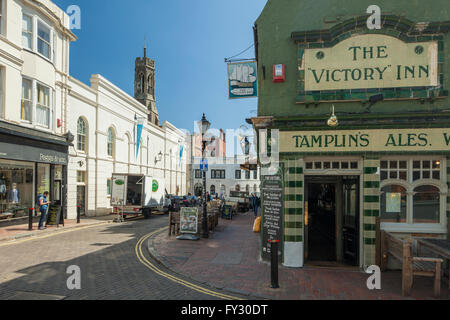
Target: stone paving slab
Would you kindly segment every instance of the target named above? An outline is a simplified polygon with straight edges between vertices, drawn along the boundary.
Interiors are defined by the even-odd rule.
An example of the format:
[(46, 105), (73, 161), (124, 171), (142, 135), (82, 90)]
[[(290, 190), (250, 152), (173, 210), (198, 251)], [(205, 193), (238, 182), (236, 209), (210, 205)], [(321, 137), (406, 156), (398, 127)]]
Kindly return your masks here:
[[(341, 269), (329, 267), (319, 267), (289, 268), (281, 266), (279, 270), (280, 289), (270, 289), (270, 264), (260, 261), (260, 235), (252, 232), (254, 217), (249, 213), (238, 216), (231, 221), (220, 219), (218, 228), (208, 238), (193, 242), (176, 240), (175, 236), (169, 237), (166, 231), (150, 238), (148, 243), (149, 251), (160, 263), (175, 272), (213, 287), (236, 293), (270, 299), (297, 300), (309, 299), (324, 300), (378, 300), (433, 299), (433, 279), (425, 277), (415, 277), (411, 297), (402, 297), (401, 292), (401, 271), (390, 271), (382, 273), (382, 290), (368, 290), (366, 283), (369, 275), (358, 269)], [(447, 283), (443, 281), (441, 285), (441, 299), (446, 300), (450, 299), (450, 294)]]

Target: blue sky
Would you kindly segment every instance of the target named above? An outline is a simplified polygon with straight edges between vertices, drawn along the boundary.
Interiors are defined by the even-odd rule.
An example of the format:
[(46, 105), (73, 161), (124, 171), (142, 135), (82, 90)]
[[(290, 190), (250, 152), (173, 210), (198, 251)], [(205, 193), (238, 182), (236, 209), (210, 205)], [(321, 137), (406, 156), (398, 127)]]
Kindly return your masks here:
[[(97, 73), (102, 75), (129, 94), (133, 96), (134, 66), (135, 58), (143, 55), (144, 37), (147, 37), (147, 55), (156, 61), (156, 92), (157, 106), (161, 120), (167, 120), (178, 127), (193, 131), (193, 122), (199, 120), (204, 112), (214, 128), (229, 129), (237, 128), (245, 123), (245, 118), (256, 115), (257, 99), (246, 99), (228, 100), (227, 89), (227, 69), (223, 58), (235, 55), (253, 44), (253, 35), (252, 26), (262, 10), (267, 0), (110, 0), (53, 0), (65, 11), (69, 5), (76, 4), (81, 8), (81, 30), (73, 30), (79, 39), (71, 45), (70, 62), (70, 72), (72, 76), (88, 84), (91, 75)], [(239, 58), (254, 58), (254, 49), (252, 48)]]

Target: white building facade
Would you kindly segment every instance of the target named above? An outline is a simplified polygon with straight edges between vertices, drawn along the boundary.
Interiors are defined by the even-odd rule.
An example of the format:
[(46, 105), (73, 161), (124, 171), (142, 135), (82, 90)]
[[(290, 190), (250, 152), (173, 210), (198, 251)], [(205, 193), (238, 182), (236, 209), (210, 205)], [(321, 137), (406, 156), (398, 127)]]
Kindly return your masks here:
[[(92, 75), (90, 87), (70, 77), (69, 103), (69, 130), (75, 134), (74, 147), (69, 148), (69, 168), (68, 181), (69, 185), (68, 200), (68, 209), (69, 217), (76, 216), (76, 207), (79, 205), (87, 216), (107, 214), (111, 212), (110, 199), (110, 186), (112, 173), (131, 173), (144, 174), (164, 179), (167, 193), (181, 195), (186, 194), (186, 155), (184, 151), (184, 133), (166, 121), (160, 127), (148, 121), (148, 110), (143, 105), (107, 80), (99, 75)], [(145, 119), (138, 153), (136, 139), (137, 123), (136, 119)]]
[[(237, 157), (232, 157), (223, 159), (219, 158), (208, 158), (208, 170), (206, 174), (206, 191), (215, 197), (216, 195), (219, 197), (225, 196), (226, 197), (230, 196), (230, 191), (237, 191), (246, 192), (249, 194), (260, 192), (260, 169), (247, 171), (242, 169), (241, 166), (244, 162)], [(193, 187), (191, 193), (197, 196), (201, 195), (203, 187), (202, 173), (200, 169), (200, 159), (196, 159), (192, 167)]]
[[(35, 203), (36, 195), (45, 191), (50, 191), (50, 199), (63, 207), (65, 216), (70, 219), (76, 218), (77, 205), (81, 206), (85, 214), (90, 216), (108, 214), (111, 210), (109, 203), (110, 179), (113, 173), (142, 173), (165, 179), (166, 191), (173, 194), (186, 194), (186, 155), (180, 152), (184, 143), (184, 133), (168, 122), (159, 125), (154, 98), (150, 99), (151, 107), (144, 105), (99, 75), (92, 75), (90, 87), (71, 77), (69, 73), (69, 59), (70, 43), (78, 38), (70, 31), (70, 17), (50, 0), (0, 0), (0, 213), (13, 217), (24, 215)], [(143, 118), (143, 128), (138, 153), (136, 140), (137, 122)], [(20, 196), (13, 199), (9, 196), (13, 187), (18, 189)], [(149, 76), (148, 81), (154, 83), (154, 78)], [(150, 88), (146, 88), (150, 94), (154, 95)], [(69, 132), (74, 136), (72, 141)], [(154, 69), (154, 61), (150, 67)]]

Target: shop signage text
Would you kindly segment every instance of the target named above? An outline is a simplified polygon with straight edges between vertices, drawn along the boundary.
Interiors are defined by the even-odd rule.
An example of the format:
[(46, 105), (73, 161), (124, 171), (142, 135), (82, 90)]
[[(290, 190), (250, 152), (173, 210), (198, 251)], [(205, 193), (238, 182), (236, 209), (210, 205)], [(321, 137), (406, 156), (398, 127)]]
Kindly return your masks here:
[(350, 152), (355, 151), (368, 152), (375, 151), (379, 152), (388, 151), (450, 151), (450, 129), (394, 129), (392, 130), (362, 130), (340, 131), (319, 131), (297, 132), (280, 132), (280, 152), (313, 152), (328, 151), (333, 152), (346, 151)]
[(437, 42), (407, 43), (390, 36), (380, 35), (358, 35), (345, 40), (331, 48), (305, 49), (305, 57), (302, 68), (305, 72), (305, 91), (377, 88), (410, 87), (421, 86), (437, 86), (438, 81), (437, 72), (437, 50)]

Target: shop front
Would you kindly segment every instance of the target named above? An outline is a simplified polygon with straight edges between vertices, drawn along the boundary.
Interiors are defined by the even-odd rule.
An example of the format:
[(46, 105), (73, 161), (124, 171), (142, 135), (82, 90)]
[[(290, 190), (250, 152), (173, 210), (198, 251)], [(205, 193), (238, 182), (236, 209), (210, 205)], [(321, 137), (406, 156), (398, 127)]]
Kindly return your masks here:
[(51, 203), (62, 208), (65, 215), (66, 211), (66, 196), (68, 152), (68, 144), (65, 138), (41, 132), (31, 129), (20, 127), (4, 122), (0, 122), (0, 221), (8, 222), (15, 221), (19, 222), (28, 217), (29, 208), (36, 208), (35, 214), (39, 214), (36, 204), (36, 197), (48, 190)]
[[(380, 28), (368, 29), (366, 9), (359, 1), (337, 1), (331, 8), (327, 1), (287, 1), (283, 3), (270, 0), (254, 25), (255, 51), (258, 67), (258, 116), (248, 120), (258, 133), (261, 168), (278, 165), (284, 186), (281, 242), (283, 264), (292, 268), (307, 265), (326, 265), (366, 267), (377, 263), (378, 230), (388, 231), (399, 237), (424, 238), (447, 238), (449, 233), (450, 201), (448, 190), (450, 183), (450, 115), (448, 75), (450, 71), (448, 48), (450, 26), (448, 18), (440, 8), (447, 3), (443, 0), (431, 7), (424, 7), (419, 13), (404, 0), (378, 2), (382, 9)], [(383, 11), (390, 7), (389, 15)]]

